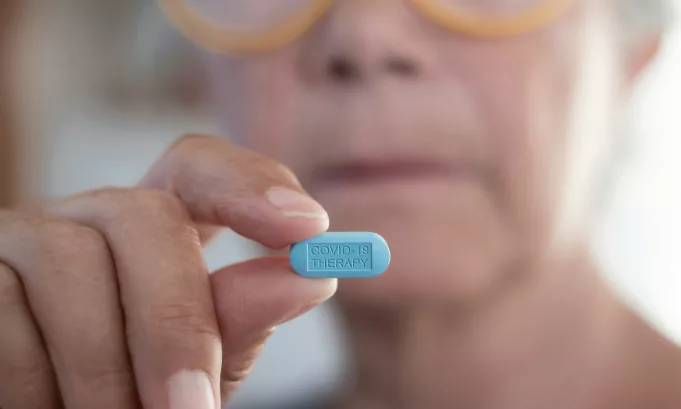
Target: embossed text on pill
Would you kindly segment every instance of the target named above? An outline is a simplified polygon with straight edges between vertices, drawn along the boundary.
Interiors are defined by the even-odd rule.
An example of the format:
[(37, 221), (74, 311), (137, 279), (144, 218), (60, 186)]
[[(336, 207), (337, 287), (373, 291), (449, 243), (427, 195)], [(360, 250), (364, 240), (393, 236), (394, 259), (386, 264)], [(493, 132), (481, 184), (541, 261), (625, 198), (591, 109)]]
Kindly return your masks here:
[(307, 243), (307, 267), (308, 271), (338, 271), (342, 270), (369, 271), (372, 269), (372, 243)]

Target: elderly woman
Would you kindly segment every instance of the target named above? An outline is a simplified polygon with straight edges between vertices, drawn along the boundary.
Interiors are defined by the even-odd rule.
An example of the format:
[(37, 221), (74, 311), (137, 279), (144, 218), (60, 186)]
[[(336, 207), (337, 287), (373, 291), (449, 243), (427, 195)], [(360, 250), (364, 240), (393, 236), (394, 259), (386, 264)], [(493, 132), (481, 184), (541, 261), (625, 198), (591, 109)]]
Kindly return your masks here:
[(200, 246), (225, 226), (272, 249), (281, 249), (329, 229), (376, 231), (390, 243), (394, 261), (385, 275), (369, 280), (342, 280), (335, 298), (344, 316), (354, 357), (354, 386), (318, 408), (614, 409), (681, 408), (681, 352), (623, 305), (603, 284), (588, 242), (598, 197), (621, 140), (613, 134), (614, 121), (636, 78), (656, 53), (665, 12), (662, 0), (164, 0), (161, 5), (179, 29), (208, 50), (225, 133), (244, 148), (223, 138), (195, 134), (178, 139), (134, 189), (109, 189), (87, 192), (36, 209), (0, 212), (0, 406), (4, 409), (42, 408), (127, 408), (212, 409), (228, 399), (245, 376), (272, 329), (323, 302), (337, 292), (335, 279), (305, 279), (292, 272), (285, 256), (260, 257), (207, 274)]

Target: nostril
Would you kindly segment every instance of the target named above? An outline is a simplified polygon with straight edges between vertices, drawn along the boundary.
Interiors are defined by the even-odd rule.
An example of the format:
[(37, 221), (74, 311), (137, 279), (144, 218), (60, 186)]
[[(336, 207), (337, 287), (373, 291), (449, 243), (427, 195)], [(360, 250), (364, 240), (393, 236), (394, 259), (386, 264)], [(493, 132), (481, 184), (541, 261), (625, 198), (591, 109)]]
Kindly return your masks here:
[(353, 81), (359, 79), (360, 75), (358, 68), (352, 63), (349, 59), (341, 57), (334, 57), (329, 60), (328, 65), (328, 72), (331, 78), (343, 82), (348, 82)]
[(418, 70), (416, 64), (411, 60), (405, 58), (399, 57), (390, 57), (386, 62), (386, 70), (390, 73), (405, 77), (412, 76), (416, 75)]
[[(356, 82), (363, 79), (363, 74), (362, 67), (351, 58), (342, 55), (329, 58), (326, 63), (326, 69), (327, 75), (331, 80), (345, 83)], [(419, 65), (412, 59), (399, 56), (386, 56), (381, 62), (380, 70), (390, 75), (401, 77), (413, 77), (419, 74)]]

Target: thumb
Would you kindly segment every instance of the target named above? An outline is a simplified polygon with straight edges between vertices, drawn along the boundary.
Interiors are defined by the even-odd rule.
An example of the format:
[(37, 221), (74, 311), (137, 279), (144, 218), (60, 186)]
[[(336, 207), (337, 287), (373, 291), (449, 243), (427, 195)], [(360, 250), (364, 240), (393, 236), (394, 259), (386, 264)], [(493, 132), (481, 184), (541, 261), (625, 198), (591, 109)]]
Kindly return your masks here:
[(223, 268), (211, 275), (211, 283), (217, 318), (223, 345), (223, 354), (221, 376), (221, 391), (223, 402), (228, 399), (250, 371), (254, 362), (275, 326), (301, 315), (330, 298), (335, 292), (337, 285), (337, 279), (311, 279), (300, 277), (292, 271), (287, 257), (278, 256), (259, 258)]

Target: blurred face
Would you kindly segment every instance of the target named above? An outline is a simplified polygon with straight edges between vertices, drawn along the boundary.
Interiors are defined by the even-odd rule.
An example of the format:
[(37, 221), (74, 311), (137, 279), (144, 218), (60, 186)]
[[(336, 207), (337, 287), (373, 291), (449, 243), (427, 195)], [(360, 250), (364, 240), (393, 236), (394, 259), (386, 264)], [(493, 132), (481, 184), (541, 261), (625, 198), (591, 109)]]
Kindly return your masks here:
[(593, 187), (597, 182), (610, 145), (608, 128), (620, 86), (620, 71), (614, 6), (598, 0), (578, 1), (564, 14), (544, 28), (514, 37), (491, 39), (476, 38), (447, 31), (422, 15), (406, 0), (339, 0), (320, 22), (295, 43), (277, 51), (243, 57), (211, 56), (222, 117), (229, 133), (244, 144), (291, 167), (309, 192), (329, 210), (332, 230), (374, 231), (383, 235), (391, 247), (393, 262), (388, 272), (375, 280), (342, 282), (339, 294), (342, 300), (364, 303), (398, 303), (446, 300), (458, 302), (475, 301), (508, 282), (510, 277), (542, 260), (565, 257), (582, 236)]

